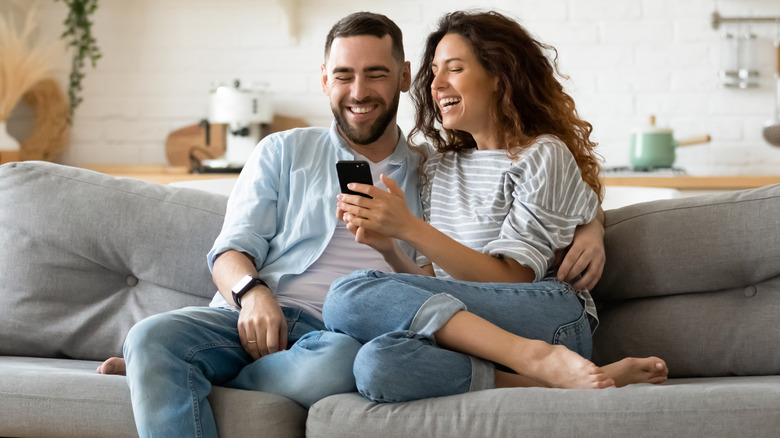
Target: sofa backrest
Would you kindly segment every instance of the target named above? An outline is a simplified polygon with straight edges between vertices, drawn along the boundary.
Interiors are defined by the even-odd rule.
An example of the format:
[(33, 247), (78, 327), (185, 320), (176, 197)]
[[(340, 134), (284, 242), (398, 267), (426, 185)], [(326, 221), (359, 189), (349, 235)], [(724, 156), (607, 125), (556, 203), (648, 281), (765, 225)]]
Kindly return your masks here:
[(206, 255), (222, 226), (227, 198), (197, 190), (159, 185), (131, 179), (116, 178), (85, 170), (41, 162), (22, 162), (0, 166), (0, 347), (0, 354), (101, 360), (113, 355), (120, 355), (125, 335), (133, 324), (149, 315), (190, 305), (207, 305), (216, 290), (206, 264)]
[(773, 346), (780, 344), (780, 332), (776, 326), (780, 318), (780, 184), (757, 189), (637, 204), (606, 212), (605, 241), (607, 260), (603, 276), (593, 293), (602, 321), (594, 337), (594, 361), (603, 364), (628, 356), (660, 356), (668, 362), (672, 377), (780, 374), (780, 350)]

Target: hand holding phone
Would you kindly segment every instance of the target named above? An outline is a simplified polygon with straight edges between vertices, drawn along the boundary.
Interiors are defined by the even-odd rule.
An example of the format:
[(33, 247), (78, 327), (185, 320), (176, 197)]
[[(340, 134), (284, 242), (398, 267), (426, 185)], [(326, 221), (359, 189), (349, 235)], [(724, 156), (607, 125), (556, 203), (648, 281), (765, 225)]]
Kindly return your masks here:
[(341, 191), (343, 193), (363, 196), (368, 198), (372, 198), (371, 196), (348, 189), (347, 185), (350, 183), (357, 183), (373, 185), (373, 180), (370, 169), (369, 163), (363, 160), (356, 160), (352, 161), (338, 161), (336, 165)]

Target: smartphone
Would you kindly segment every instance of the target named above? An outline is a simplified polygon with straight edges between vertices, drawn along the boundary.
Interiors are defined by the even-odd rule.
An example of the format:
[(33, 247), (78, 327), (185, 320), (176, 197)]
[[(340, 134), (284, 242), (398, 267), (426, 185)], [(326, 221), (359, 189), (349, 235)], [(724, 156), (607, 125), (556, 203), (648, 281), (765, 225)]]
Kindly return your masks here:
[(368, 162), (361, 160), (357, 160), (355, 161), (338, 161), (336, 165), (339, 181), (342, 193), (353, 194), (371, 198), (371, 196), (353, 191), (348, 189), (347, 186), (350, 183), (357, 183), (373, 185), (373, 180)]

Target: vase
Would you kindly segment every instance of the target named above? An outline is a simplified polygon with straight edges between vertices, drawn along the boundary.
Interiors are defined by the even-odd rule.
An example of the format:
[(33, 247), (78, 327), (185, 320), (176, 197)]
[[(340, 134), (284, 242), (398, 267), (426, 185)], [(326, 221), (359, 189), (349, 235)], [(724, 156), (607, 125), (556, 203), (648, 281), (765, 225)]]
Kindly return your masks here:
[(6, 124), (3, 120), (0, 124), (0, 151), (19, 151), (20, 147), (19, 142), (8, 134), (6, 128)]

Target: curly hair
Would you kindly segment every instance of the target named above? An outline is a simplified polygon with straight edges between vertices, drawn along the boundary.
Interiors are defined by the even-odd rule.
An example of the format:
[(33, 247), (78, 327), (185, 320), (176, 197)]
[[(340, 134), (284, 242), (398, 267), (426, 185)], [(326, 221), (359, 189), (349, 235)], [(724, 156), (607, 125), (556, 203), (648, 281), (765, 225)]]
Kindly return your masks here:
[[(598, 144), (590, 140), (593, 126), (578, 116), (574, 101), (564, 90), (556, 75), (566, 78), (559, 73), (557, 66), (557, 52), (555, 48), (537, 41), (517, 22), (497, 12), (470, 12), (458, 11), (443, 16), (439, 22), (438, 29), (428, 36), (419, 70), (412, 85), (411, 96), (416, 109), (416, 122), (408, 137), (411, 145), (416, 134), (422, 134), (440, 152), (478, 147), (469, 132), (441, 128), (442, 115), (430, 92), (434, 77), (431, 67), (437, 45), (446, 34), (458, 34), (468, 41), (481, 64), (491, 74), (499, 79), (495, 105), (489, 116), (493, 125), (497, 128), (497, 138), (501, 144), (507, 145), (507, 155), (514, 160), (541, 135), (552, 134), (565, 143), (575, 158), (583, 179), (602, 200), (602, 184), (600, 180), (600, 158), (594, 150)], [(550, 51), (555, 54), (551, 60), (544, 51)]]

